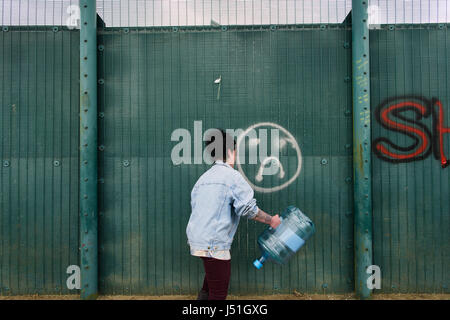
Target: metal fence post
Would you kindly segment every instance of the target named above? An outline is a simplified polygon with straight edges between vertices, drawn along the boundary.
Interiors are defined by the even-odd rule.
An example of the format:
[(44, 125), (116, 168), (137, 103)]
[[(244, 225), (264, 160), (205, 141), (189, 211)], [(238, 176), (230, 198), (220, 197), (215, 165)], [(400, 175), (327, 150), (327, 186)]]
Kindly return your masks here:
[(96, 299), (98, 295), (98, 234), (97, 183), (97, 51), (96, 0), (80, 0), (80, 71), (80, 183), (80, 239), (81, 299)]
[(371, 297), (372, 290), (367, 285), (367, 280), (370, 275), (366, 273), (367, 269), (372, 263), (372, 202), (371, 171), (371, 120), (370, 97), (370, 80), (368, 11), (368, 0), (352, 0), (352, 66), (353, 106), (353, 163), (354, 185), (354, 231), (355, 277), (355, 294), (362, 299), (367, 299)]

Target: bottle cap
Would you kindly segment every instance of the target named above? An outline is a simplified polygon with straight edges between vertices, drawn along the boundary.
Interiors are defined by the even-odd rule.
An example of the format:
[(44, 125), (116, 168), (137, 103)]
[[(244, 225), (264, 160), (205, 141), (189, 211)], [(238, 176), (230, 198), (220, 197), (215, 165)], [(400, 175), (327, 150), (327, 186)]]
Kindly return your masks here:
[(263, 265), (258, 259), (253, 262), (254, 266), (258, 269), (261, 269)]

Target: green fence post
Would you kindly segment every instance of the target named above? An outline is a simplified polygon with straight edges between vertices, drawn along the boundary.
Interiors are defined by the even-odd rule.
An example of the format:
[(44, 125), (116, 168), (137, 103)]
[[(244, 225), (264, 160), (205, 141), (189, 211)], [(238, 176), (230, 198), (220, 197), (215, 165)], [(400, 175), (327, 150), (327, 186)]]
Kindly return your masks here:
[(367, 285), (367, 280), (370, 275), (366, 273), (367, 269), (372, 263), (372, 199), (371, 176), (371, 123), (370, 94), (370, 80), (368, 11), (368, 0), (352, 0), (352, 66), (353, 108), (353, 161), (354, 183), (354, 231), (355, 277), (355, 291), (357, 296), (362, 299), (370, 299), (372, 291)]
[(97, 45), (96, 0), (80, 0), (80, 64), (80, 188), (80, 249), (81, 291), (80, 295), (81, 299), (96, 299), (98, 295), (98, 232), (97, 185), (97, 51)]

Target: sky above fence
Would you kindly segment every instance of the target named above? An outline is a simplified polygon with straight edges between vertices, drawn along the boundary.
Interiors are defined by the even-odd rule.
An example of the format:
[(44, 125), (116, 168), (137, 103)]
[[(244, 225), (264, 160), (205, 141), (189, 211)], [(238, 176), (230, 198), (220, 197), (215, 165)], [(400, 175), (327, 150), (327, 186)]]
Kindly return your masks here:
[[(174, 0), (97, 0), (97, 12), (108, 27), (153, 26), (220, 25), (299, 24), (330, 23), (341, 23), (351, 10), (351, 0)], [(78, 0), (0, 0), (0, 17), (2, 25), (76, 25), (76, 21), (79, 16)], [(381, 24), (410, 23), (441, 23), (450, 22), (450, 0), (369, 0), (369, 23), (374, 25)]]

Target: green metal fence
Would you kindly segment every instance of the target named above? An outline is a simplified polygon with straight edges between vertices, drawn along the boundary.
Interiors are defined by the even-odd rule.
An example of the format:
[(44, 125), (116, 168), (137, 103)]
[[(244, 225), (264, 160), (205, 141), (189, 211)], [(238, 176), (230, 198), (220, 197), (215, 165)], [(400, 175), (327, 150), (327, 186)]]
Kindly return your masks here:
[(72, 31), (43, 28), (39, 31), (12, 30), (0, 32), (1, 93), (0, 132), (1, 139), (0, 196), (0, 290), (3, 295), (32, 293), (70, 293), (66, 285), (66, 267), (79, 264), (78, 241), (78, 181), (79, 163), (78, 159), (79, 103), (79, 33)]
[[(102, 292), (114, 294), (130, 294), (137, 293), (166, 294), (195, 293), (204, 276), (199, 259), (190, 256), (186, 240), (185, 230), (190, 213), (190, 192), (196, 180), (206, 169), (206, 165), (173, 165), (170, 152), (176, 143), (170, 140), (172, 132), (179, 127), (194, 132), (194, 121), (202, 121), (203, 130), (216, 127), (245, 129), (251, 126), (269, 122), (287, 129), (295, 138), (302, 152), (302, 166), (300, 176), (284, 190), (270, 191), (296, 174), (299, 159), (293, 148), (281, 157), (286, 175), (283, 179), (274, 177), (263, 185), (268, 192), (255, 194), (259, 205), (269, 212), (279, 212), (289, 204), (297, 204), (317, 225), (317, 233), (304, 250), (284, 268), (269, 265), (259, 272), (250, 264), (259, 253), (255, 240), (264, 227), (253, 222), (242, 221), (232, 249), (233, 256), (231, 290), (235, 294), (290, 292), (294, 289), (309, 292), (350, 292), (353, 287), (351, 148), (351, 82), (347, 78), (351, 73), (351, 51), (345, 44), (350, 41), (350, 31), (337, 26), (325, 31), (318, 26), (309, 30), (282, 28), (254, 31), (242, 29), (155, 32), (142, 30), (125, 31), (121, 29), (100, 32), (99, 41), (103, 47), (100, 56), (100, 76), (105, 82), (99, 87), (100, 107), (104, 116), (100, 121), (101, 166), (100, 239), (100, 272)], [(243, 168), (246, 175), (254, 184), (258, 167), (249, 165)], [(214, 80), (220, 77), (222, 81), (219, 101)]]
[[(413, 28), (409, 25), (397, 25), (371, 31), (371, 88), (373, 112), (373, 151), (374, 263), (380, 266), (383, 273), (383, 292), (447, 292), (450, 278), (448, 271), (450, 246), (449, 171), (441, 156), (450, 157), (450, 141), (448, 134), (442, 133), (443, 142), (441, 148), (438, 127), (440, 118), (444, 127), (450, 126), (449, 107), (450, 100), (449, 83), (449, 63), (450, 35), (447, 25), (434, 25), (427, 28)], [(442, 106), (442, 116), (439, 115), (439, 102)], [(380, 149), (382, 145), (388, 150)], [(390, 146), (385, 139), (390, 140)]]

